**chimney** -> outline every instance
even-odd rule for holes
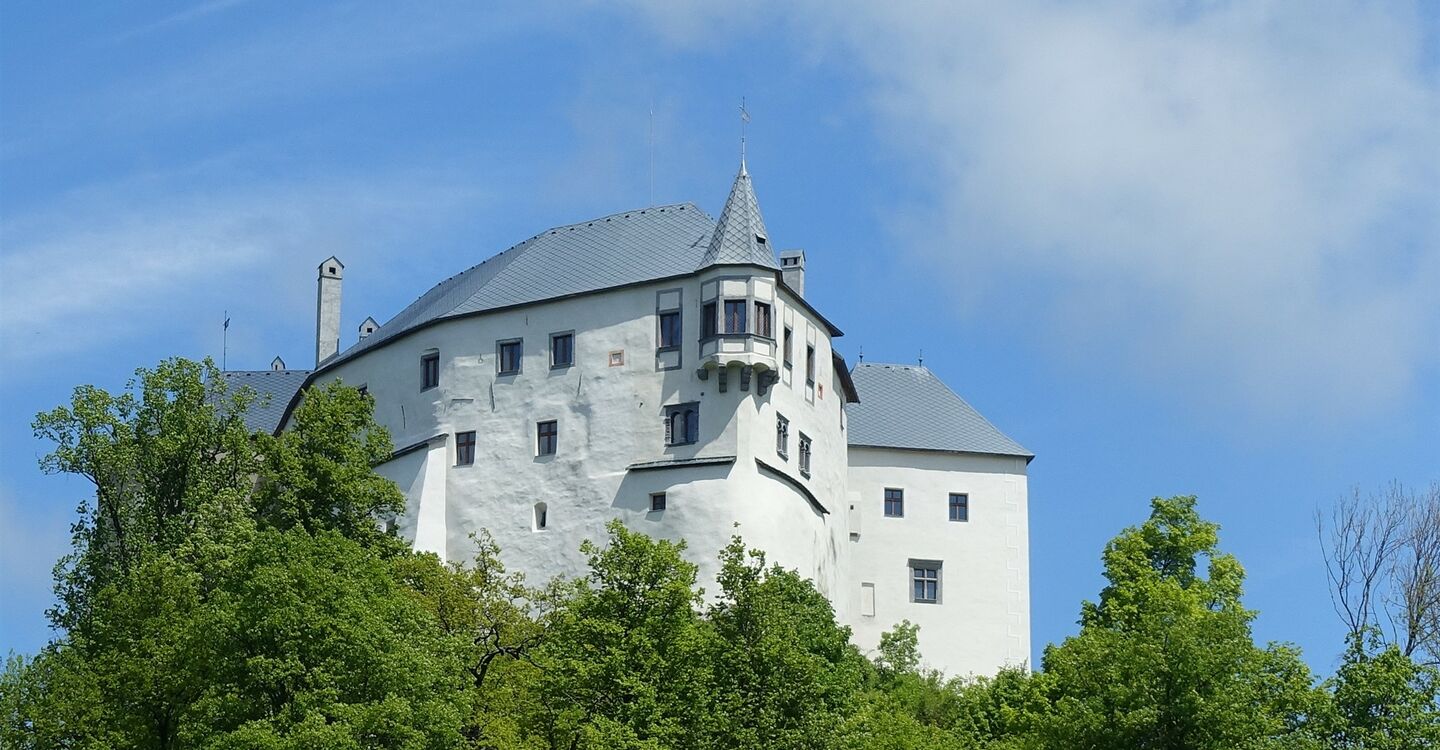
[[[338,354],[341,298],[341,283],[344,266],[336,257],[332,256],[321,263],[318,270],[317,291],[316,344],[316,367]]]
[[[272,361],[271,366],[271,371],[282,371],[286,369],[285,363],[280,356],[276,356]]]
[[[378,329],[379,325],[372,317],[367,317],[363,323],[359,326],[359,340],[363,341],[367,337]]]
[[[779,255],[783,281],[794,293],[803,298],[804,294],[805,272],[805,254],[802,249],[782,250]]]

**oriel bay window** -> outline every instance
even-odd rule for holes
[[[741,299],[739,300],[726,300],[724,304],[725,315],[724,320],[724,333],[729,334],[740,334],[747,333],[746,322],[746,309],[748,304],[747,300]]]

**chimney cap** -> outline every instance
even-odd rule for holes
[[[320,277],[342,278],[345,265],[336,257],[332,255],[328,258],[320,263],[318,267]]]
[[[285,361],[280,356],[276,356],[272,361],[271,366],[271,371],[282,371],[286,369]]]

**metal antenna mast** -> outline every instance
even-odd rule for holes
[[[230,318],[228,314],[228,310],[223,312],[224,319],[222,327],[222,372],[227,371],[228,351],[228,328],[230,324]]]

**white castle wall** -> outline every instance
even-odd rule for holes
[[[848,561],[847,622],[852,626],[856,643],[867,650],[877,647],[881,633],[905,618],[920,626],[920,650],[927,663],[952,675],[992,674],[1002,666],[1026,663],[1030,651],[1027,482],[1025,458],[1015,457],[852,447],[849,453],[849,498],[858,511],[859,537],[853,536]],[[911,559],[943,561],[941,603],[912,603],[909,563]],[[969,494],[969,522],[948,521],[948,497],[951,492]],[[903,488],[905,510],[902,518],[884,517],[884,489]],[[867,583],[874,586],[874,615],[860,614],[862,590]]]

